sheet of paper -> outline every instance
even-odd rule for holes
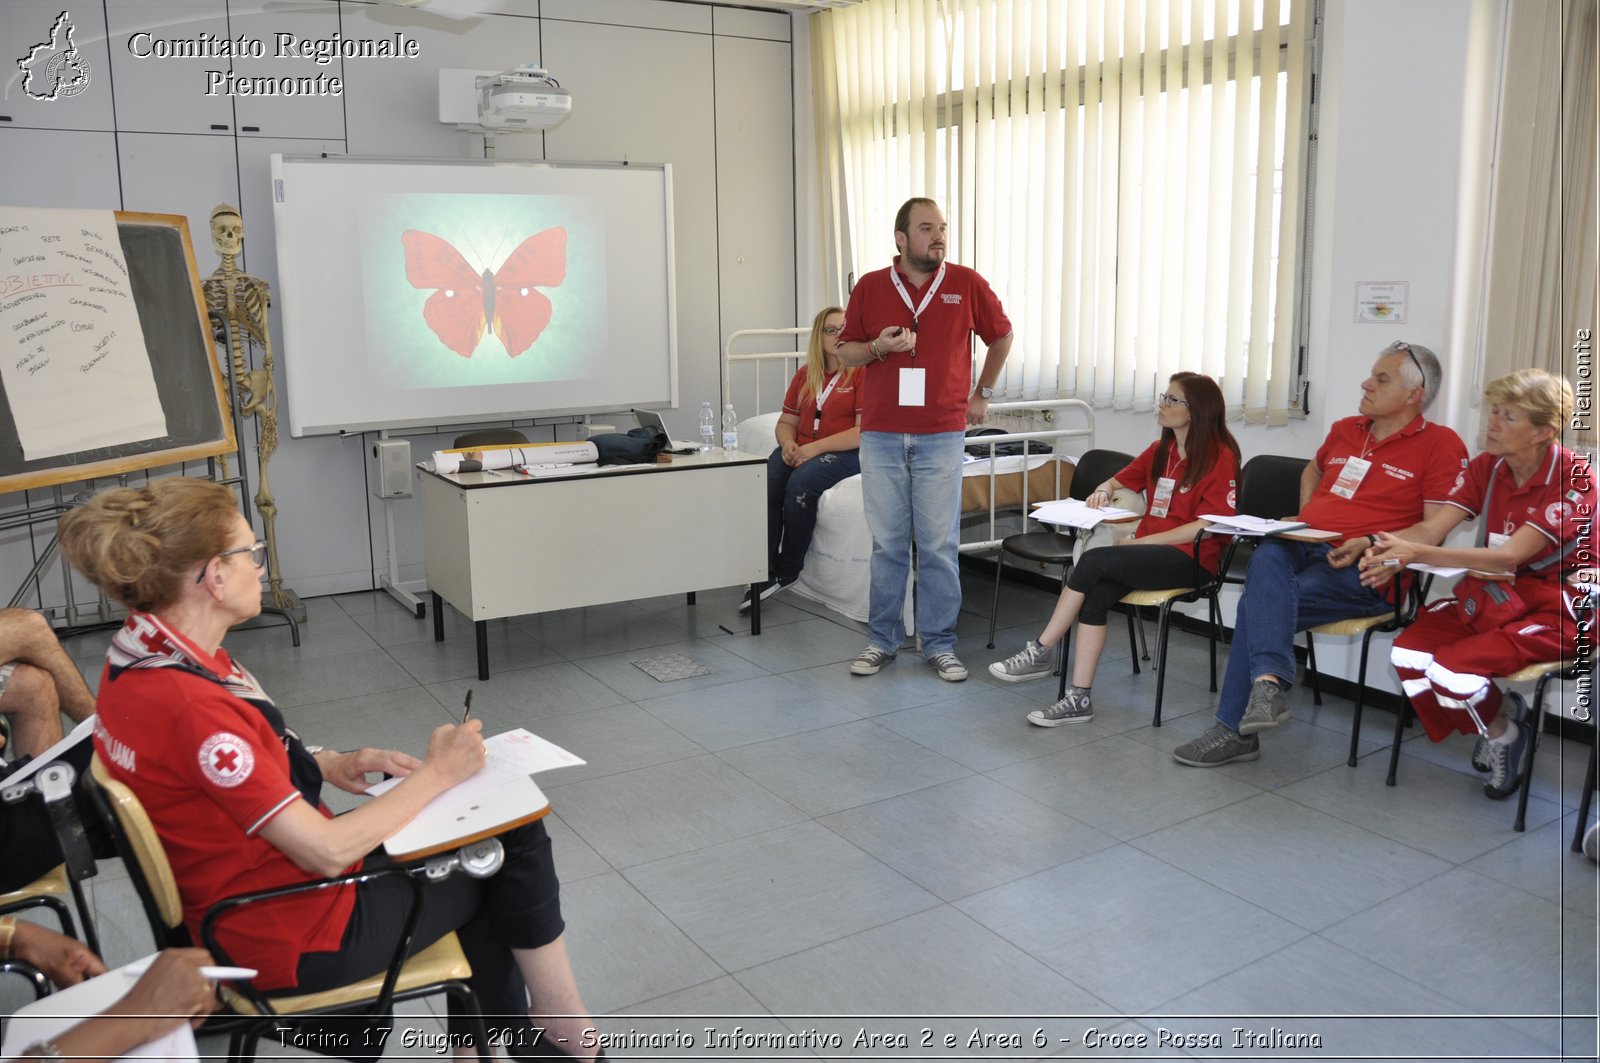
[[[0,376],[26,461],[167,436],[168,428],[132,292],[114,215],[110,210],[52,210],[0,206],[0,337]]]
[[[1451,578],[1463,575],[1468,571],[1465,567],[1451,567],[1437,566],[1420,563],[1412,563],[1406,566],[1410,570],[1434,575],[1443,578]]]
[[[1243,514],[1220,515],[1216,514],[1201,514],[1200,519],[1211,521],[1217,531],[1226,532],[1230,529],[1237,529],[1238,533],[1252,536],[1267,535],[1307,528],[1304,522],[1275,520]]]
[[[57,760],[68,749],[91,734],[97,719],[97,714],[91,714],[60,741],[48,748],[21,768],[4,778],[4,786],[10,786],[24,781],[43,767]]]
[[[518,466],[534,466],[554,464],[594,463],[599,455],[597,447],[589,441],[572,442],[529,444],[524,445],[442,450],[434,452],[424,466],[433,471],[446,475],[460,472],[463,460],[473,460],[479,462],[481,468],[493,470],[508,469]]]
[[[473,776],[459,784],[425,807],[419,818],[445,798],[462,791],[451,803],[472,799],[513,779],[563,767],[584,765],[586,761],[521,727],[491,736],[485,740],[487,756],[484,766]],[[368,796],[378,796],[399,784],[400,778],[378,782],[367,789]]]
[[[32,1042],[53,1039],[86,1017],[99,1013],[122,997],[136,980],[124,967],[52,994],[40,1000],[24,1005],[6,1022],[4,1042],[0,1047],[0,1058],[11,1058]],[[179,1063],[197,1063],[199,1054],[193,1032],[187,1024],[180,1024],[175,1030],[118,1058],[167,1060]],[[135,962],[147,965],[155,958],[151,956]]]
[[[1090,529],[1107,520],[1117,521],[1138,517],[1137,513],[1124,509],[1110,507],[1095,510],[1076,498],[1039,503],[1030,516],[1042,522],[1084,529]]]

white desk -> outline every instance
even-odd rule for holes
[[[497,476],[479,472],[446,474],[423,472],[420,485],[427,579],[433,597],[435,641],[443,641],[442,598],[475,621],[479,679],[489,679],[486,621],[502,617],[673,594],[707,588],[758,583],[766,579],[766,457],[715,450],[709,454],[674,455],[672,463],[635,470],[534,479],[515,474]],[[760,634],[759,599],[751,609],[751,634]]]

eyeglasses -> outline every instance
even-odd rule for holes
[[[1166,407],[1179,406],[1190,407],[1190,402],[1185,399],[1179,398],[1168,393],[1164,393],[1160,395],[1158,400],[1161,406]]]
[[[258,569],[262,568],[265,564],[267,556],[267,544],[263,541],[257,541],[251,545],[228,549],[214,556],[219,559],[238,554],[248,553],[251,564]],[[196,580],[197,584],[203,582],[207,565],[203,566]]]
[[[843,326],[824,326],[822,329],[823,334],[831,336],[836,335],[843,331]]]
[[[1421,377],[1426,381],[1427,375],[1408,341],[1398,340],[1391,344],[1388,350],[1392,352],[1403,352],[1407,354],[1412,363],[1417,369]]]

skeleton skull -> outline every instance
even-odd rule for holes
[[[243,222],[236,209],[228,206],[220,206],[211,213],[211,233],[214,245],[221,254],[237,255],[242,247]]]

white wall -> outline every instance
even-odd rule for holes
[[[267,167],[272,152],[404,157],[482,157],[483,142],[437,122],[436,72],[441,66],[504,69],[529,60],[545,64],[574,95],[574,117],[549,134],[498,138],[498,156],[671,163],[674,171],[680,410],[664,414],[675,435],[693,435],[700,401],[720,402],[720,338],[734,328],[793,323],[796,313],[791,18],[787,13],[656,0],[483,0],[489,16],[465,22],[349,0],[313,0],[293,10],[264,0],[111,0],[73,7],[77,45],[90,63],[91,86],[78,97],[46,103],[27,102],[13,83],[0,106],[0,203],[176,212],[188,216],[202,276],[219,263],[208,236],[208,214],[219,201],[241,205],[246,227],[243,268],[277,285]],[[285,583],[304,596],[367,588],[387,565],[382,507],[369,493],[367,456],[373,437],[289,439],[280,377],[281,445],[270,466]],[[203,32],[266,39],[281,29],[312,37],[381,38],[401,31],[420,42],[419,58],[346,60],[320,67],[236,61],[239,74],[327,72],[345,79],[343,96],[308,100],[205,97],[204,69],[229,67],[229,60],[135,59],[126,50],[127,36],[139,30],[191,40]],[[47,34],[60,8],[35,0],[10,0],[0,12],[0,54],[19,55]],[[48,536],[49,529],[0,533],[0,583],[8,598]],[[422,575],[419,505],[413,499],[396,504],[402,575]],[[0,516],[49,496],[37,491],[0,497]],[[272,316],[279,365],[317,352],[285,350],[276,307]],[[453,428],[413,439],[418,454],[449,442]],[[37,605],[58,605],[64,593],[53,575]],[[552,439],[557,426],[541,424],[530,436]],[[627,416],[594,418],[630,428]]]

